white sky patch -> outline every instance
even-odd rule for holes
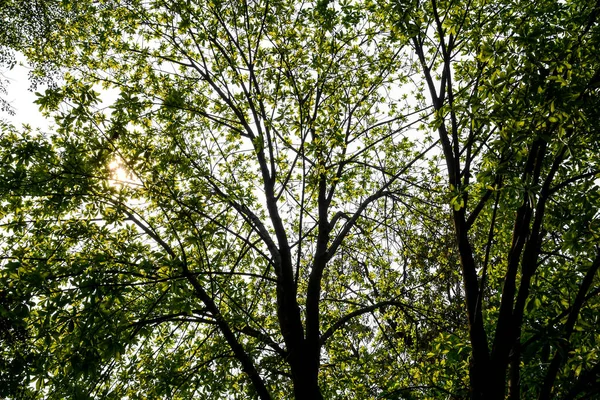
[[[39,128],[43,130],[50,126],[50,120],[44,117],[39,110],[39,106],[33,102],[38,98],[30,88],[29,79],[28,75],[31,69],[27,66],[23,56],[17,54],[17,64],[10,70],[6,70],[0,71],[2,75],[9,83],[7,87],[8,94],[4,98],[13,107],[15,114],[10,116],[7,112],[0,114],[0,118],[5,120],[14,125],[19,126],[23,124],[27,124],[34,128]],[[37,89],[43,91],[43,88]]]
[[[40,111],[38,105],[34,102],[39,98],[34,92],[44,93],[46,87],[39,87],[34,90],[30,89],[29,73],[32,69],[28,65],[24,55],[16,54],[17,63],[11,70],[0,70],[0,78],[8,81],[7,90],[8,94],[4,95],[4,99],[13,107],[15,113],[12,115],[6,112],[0,114],[0,118],[18,127],[23,124],[27,124],[34,128],[39,128],[43,131],[47,131],[52,128],[53,124],[52,118],[44,117]],[[104,89],[99,83],[93,87],[100,95],[100,103],[97,105],[98,109],[106,109],[112,105],[118,97],[120,93],[118,89]],[[106,116],[111,116],[109,111]]]

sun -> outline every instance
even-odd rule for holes
[[[123,185],[128,183],[131,179],[131,174],[126,168],[122,160],[118,159],[115,159],[109,163],[108,167],[110,171],[110,176],[109,180],[111,185]]]

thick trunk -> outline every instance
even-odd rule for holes
[[[290,348],[288,360],[291,369],[294,394],[295,400],[318,400],[323,399],[318,383],[319,367],[320,367],[319,346],[315,349],[308,340],[303,340],[299,347]]]
[[[470,400],[504,400],[506,391],[506,369],[502,369],[489,363],[485,364],[472,361],[470,367]]]
[[[303,369],[301,364],[292,372],[293,378],[294,392],[295,400],[322,400],[323,397],[318,384],[318,371],[308,365]]]

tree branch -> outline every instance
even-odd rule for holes
[[[341,328],[348,322],[352,319],[361,315],[369,313],[381,308],[388,306],[409,307],[408,305],[402,302],[395,300],[387,300],[389,301],[384,301],[368,306],[362,308],[349,313],[344,316],[337,321],[332,325],[322,334],[319,343],[322,347],[326,342],[335,332]]]

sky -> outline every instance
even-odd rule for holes
[[[9,82],[7,88],[8,94],[4,98],[14,107],[15,115],[10,115],[5,112],[0,114],[1,118],[15,125],[19,126],[24,123],[31,125],[34,128],[46,128],[50,125],[50,121],[43,117],[39,111],[39,106],[33,103],[37,98],[33,91],[29,90],[29,85],[28,76],[29,68],[25,66],[22,57],[18,57],[17,65],[11,70],[0,70],[3,77]]]

